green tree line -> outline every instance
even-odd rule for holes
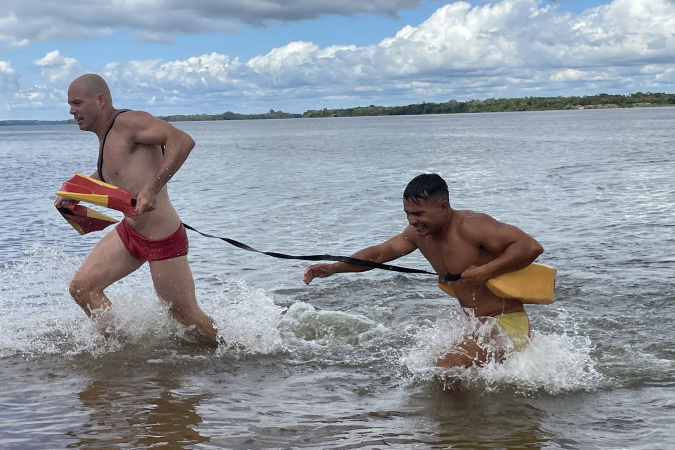
[[[0,126],[10,126],[33,125],[59,125],[65,123],[62,121],[51,121],[29,120],[0,120]]]
[[[210,115],[206,114],[158,116],[159,118],[171,122],[188,121],[275,119],[367,116],[466,113],[520,111],[563,110],[576,109],[649,107],[664,106],[675,106],[675,94],[663,93],[638,92],[628,95],[612,95],[603,93],[589,96],[504,98],[498,99],[472,100],[464,102],[453,100],[443,103],[425,103],[402,106],[371,106],[340,109],[307,110],[304,114],[287,113],[270,109],[268,113],[258,114],[240,114],[229,111],[219,114]],[[21,125],[75,124],[74,119],[63,121],[13,120],[0,121],[0,126]]]
[[[278,119],[299,118],[303,116],[300,114],[286,113],[282,111],[277,111],[270,109],[268,113],[256,114],[241,114],[228,111],[223,113],[211,115],[206,114],[182,115],[156,116],[160,119],[170,122],[193,121],[208,121],[231,120],[242,120],[265,119]],[[72,124],[76,123],[73,118],[60,123],[68,124]]]
[[[183,115],[157,116],[161,119],[169,122],[188,121],[204,121],[227,120],[240,120],[263,119],[278,119],[299,118],[303,116],[300,114],[286,113],[282,111],[277,111],[270,109],[268,113],[258,114],[241,114],[228,111],[221,114],[209,115],[205,114],[191,115]]]
[[[619,95],[601,94],[589,96],[504,98],[500,99],[472,100],[465,102],[460,102],[453,100],[443,103],[426,103],[387,107],[371,105],[367,107],[359,107],[339,109],[308,110],[301,117],[306,118],[335,117],[375,116],[386,115],[408,115],[464,113],[559,110],[605,108],[622,108],[660,106],[675,106],[675,94],[661,93],[646,93],[638,92],[627,95]]]

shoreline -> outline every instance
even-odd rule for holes
[[[156,116],[161,119],[170,122],[200,121],[240,120],[292,119],[301,118],[354,117],[397,115],[419,115],[497,112],[549,111],[560,110],[615,109],[675,106],[675,94],[663,93],[646,93],[639,92],[627,95],[618,95],[600,94],[591,96],[503,98],[499,99],[473,100],[462,102],[453,100],[443,103],[423,103],[400,106],[379,106],[373,105],[348,108],[339,108],[315,110],[308,110],[301,114],[271,110],[267,113],[257,114],[240,114],[229,111],[214,115],[205,114]],[[74,124],[74,119],[60,120],[0,120],[0,126],[47,125]]]

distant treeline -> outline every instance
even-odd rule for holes
[[[0,126],[9,126],[32,125],[60,125],[66,123],[63,121],[52,121],[30,120],[0,120]]]
[[[190,121],[205,121],[228,120],[240,120],[263,119],[280,119],[299,118],[303,116],[300,114],[286,113],[282,111],[277,111],[270,109],[268,113],[258,114],[241,114],[228,111],[221,114],[209,115],[205,114],[191,115],[183,115],[157,116],[161,119],[169,122]]]
[[[675,106],[675,94],[659,93],[646,93],[639,92],[629,95],[618,95],[600,94],[591,96],[575,97],[537,97],[472,100],[465,102],[460,102],[453,100],[443,103],[426,103],[387,107],[371,105],[367,107],[358,107],[343,109],[308,110],[301,117],[306,118],[370,116],[395,115],[445,114],[456,113],[503,112],[608,108],[621,108],[663,106]]]
[[[358,107],[343,109],[308,110],[303,114],[287,113],[270,109],[268,113],[258,114],[241,114],[228,111],[221,114],[208,115],[206,114],[159,116],[160,119],[170,122],[189,121],[201,121],[304,118],[403,115],[466,113],[522,111],[564,110],[579,109],[675,106],[675,94],[642,92],[638,92],[627,95],[618,95],[602,94],[578,97],[535,97],[474,100],[463,102],[453,100],[443,103],[425,103],[402,106],[378,106]],[[12,120],[0,121],[0,126],[19,125],[36,125],[75,124],[74,119],[62,121]]]

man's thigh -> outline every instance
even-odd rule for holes
[[[179,257],[160,261],[152,261],[149,263],[152,277],[155,289],[159,297],[163,300],[170,303],[172,307],[180,309],[190,309],[197,306],[195,291],[195,285],[191,270],[186,256]]]
[[[505,355],[505,351],[508,341],[508,335],[497,325],[496,321],[490,321],[464,336],[463,340],[455,346],[454,350],[439,359],[437,363],[439,366],[448,368],[457,367],[470,367],[473,365],[482,365],[490,361],[497,362],[501,362]]]
[[[131,256],[124,246],[115,229],[113,229],[97,243],[78,271],[76,277],[80,283],[92,290],[102,290],[113,283],[121,279],[139,268],[145,262]]]

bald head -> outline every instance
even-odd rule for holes
[[[85,74],[74,80],[70,85],[68,91],[68,103],[70,106],[70,113],[75,119],[81,130],[103,133],[106,124],[112,117],[115,111],[112,102],[110,91],[107,84],[104,79],[95,74]]]
[[[103,95],[110,106],[112,106],[112,99],[108,85],[102,77],[96,74],[84,74],[73,81],[70,86],[72,90],[74,88],[78,89],[87,96],[95,97],[99,95]]]

